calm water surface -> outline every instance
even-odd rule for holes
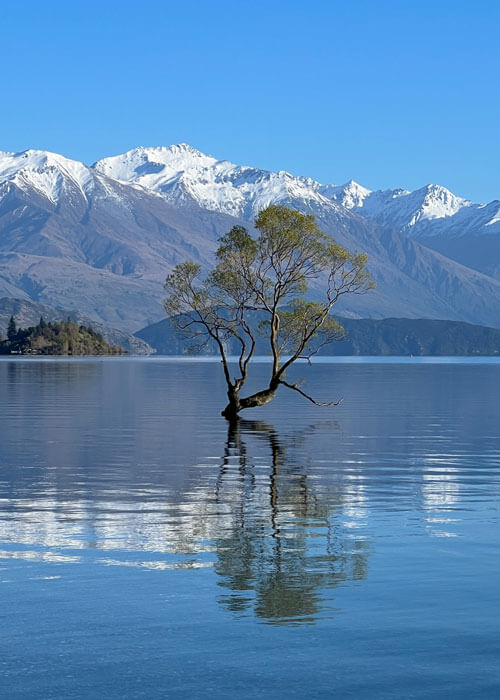
[[[219,363],[148,359],[72,360],[3,359],[0,363],[1,422],[0,427],[0,696],[7,698],[500,698],[500,436],[499,425],[500,365],[498,361],[325,362],[295,367],[289,378],[307,377],[308,388],[319,400],[345,399],[340,408],[320,409],[284,389],[272,405],[249,413],[231,430],[219,414],[225,398]],[[263,362],[254,366],[256,386],[267,376],[268,367]]]

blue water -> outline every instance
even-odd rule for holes
[[[321,401],[344,399],[338,408],[318,408],[284,388],[272,405],[247,413],[237,428],[230,430],[219,414],[225,398],[219,363],[148,359],[37,360],[0,360],[0,696],[7,698],[492,698],[500,697],[500,433],[499,429],[500,361],[485,359],[440,361],[335,361],[294,367],[288,379],[307,377],[307,390]],[[253,367],[255,389],[264,381],[270,367],[260,362]]]

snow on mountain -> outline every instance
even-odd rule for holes
[[[413,192],[401,190],[370,191],[351,181],[338,188],[327,187],[322,190],[336,202],[385,228],[395,228],[404,235],[445,256],[468,267],[500,280],[500,202],[496,200],[487,204],[477,204],[455,195],[446,188],[436,185],[428,185]]]
[[[208,212],[229,214],[250,223],[261,209],[273,203],[281,203],[315,215],[322,230],[335,236],[340,244],[351,250],[361,250],[368,253],[370,270],[378,284],[377,292],[356,300],[348,299],[349,311],[370,316],[385,315],[390,307],[391,314],[401,316],[425,316],[430,314],[442,318],[466,318],[492,322],[490,306],[500,291],[497,280],[489,278],[490,272],[481,263],[469,270],[467,258],[461,257],[462,266],[427,249],[433,247],[426,242],[424,247],[413,241],[437,224],[448,225],[471,212],[474,227],[479,224],[478,211],[481,207],[454,195],[444,188],[431,185],[412,192],[402,190],[370,191],[352,180],[343,186],[323,185],[311,178],[296,177],[285,171],[271,172],[251,167],[241,166],[206,155],[185,144],[175,146],[134,149],[124,154],[99,161],[93,166],[96,171],[129,185],[133,184],[186,211],[195,205]],[[486,213],[484,209],[480,211],[484,226],[493,220],[494,211]],[[473,297],[475,302],[465,311],[465,300]]]
[[[342,314],[379,318],[385,316],[451,318],[496,325],[500,316],[500,270],[490,262],[500,259],[499,202],[478,206],[434,185],[412,192],[401,190],[371,191],[352,181],[341,186],[323,185],[310,178],[237,165],[208,156],[185,144],[170,147],[138,148],[121,155],[99,161],[91,168],[56,154],[39,151],[0,154],[0,294],[83,311],[92,317],[130,331],[162,317],[163,283],[166,273],[181,260],[192,259],[205,266],[212,262],[218,238],[236,224],[251,226],[257,212],[272,203],[282,203],[315,215],[322,230],[333,235],[344,247],[369,253],[369,270],[379,285],[374,293],[342,299]],[[461,240],[461,248],[451,248],[449,242]],[[311,286],[311,296],[319,292]],[[472,262],[471,250],[477,253]]]
[[[465,233],[490,234],[500,231],[500,202],[477,204],[456,195],[440,185],[427,185],[413,192],[403,189],[371,191],[352,180],[341,186],[330,184],[323,185],[311,178],[294,176],[285,171],[272,172],[236,164],[205,155],[185,143],[168,147],[137,148],[123,154],[98,161],[93,167],[98,172],[126,183],[134,183],[159,194],[168,200],[179,203],[193,201],[204,208],[246,218],[252,218],[263,208],[272,203],[296,201],[307,207],[341,207],[385,226],[390,226],[413,238],[436,235],[458,236]]]
[[[347,187],[341,188],[339,194],[333,196],[334,199],[341,198],[344,206],[357,211],[365,216],[376,220],[384,224],[390,224],[413,237],[431,221],[452,217],[464,207],[472,206],[472,202],[456,196],[447,189],[437,185],[427,185],[413,192],[401,189],[376,191],[363,190],[363,198],[354,199],[351,194],[353,187],[360,188],[358,184],[350,182]]]
[[[327,198],[337,202],[347,209],[354,210],[362,208],[365,200],[373,193],[369,189],[365,188],[352,179],[344,185],[338,186],[332,184],[320,186],[320,192]]]
[[[351,180],[343,186],[337,187],[327,186],[322,188],[323,192],[334,201],[349,209],[377,222],[382,225],[395,227],[410,237],[420,239],[427,237],[448,235],[452,238],[467,234],[484,235],[500,232],[500,201],[494,201],[488,204],[476,204],[469,200],[457,196],[446,188],[438,185],[427,185],[412,192],[404,189],[370,191]]]
[[[205,155],[187,144],[180,144],[167,147],[138,147],[123,154],[101,160],[94,164],[93,168],[109,177],[127,182],[141,178],[143,183],[150,189],[159,189],[162,183],[166,182],[175,175],[186,170],[211,168],[219,162],[215,158]]]
[[[68,159],[58,154],[32,149],[18,153],[0,152],[0,183],[12,183],[24,191],[29,191],[33,188],[40,194],[56,205],[59,200],[62,192],[69,184],[78,190],[85,199],[86,194],[92,187],[97,174],[80,162]]]
[[[500,201],[479,205],[455,195],[440,185],[427,185],[413,192],[401,189],[372,191],[351,180],[344,185],[321,184],[311,178],[294,176],[285,171],[273,172],[235,164],[206,155],[186,144],[165,147],[137,148],[124,154],[100,160],[91,167],[57,154],[38,150],[29,150],[19,153],[0,152],[0,184],[10,183],[25,191],[34,190],[54,204],[58,204],[63,192],[86,199],[96,189],[96,179],[104,197],[116,198],[116,188],[105,185],[107,178],[139,186],[172,202],[188,204],[193,201],[203,208],[250,219],[271,203],[296,201],[310,207],[342,207],[385,226],[390,226],[415,239],[447,236],[451,238],[466,235],[492,235],[500,232]]]
[[[310,178],[296,177],[285,171],[272,172],[250,167],[236,165],[228,161],[205,155],[185,143],[168,147],[137,148],[121,155],[100,160],[92,166],[98,172],[127,183],[134,183],[160,194],[170,201],[184,203],[192,201],[209,210],[222,212],[234,216],[250,218],[272,203],[293,199],[325,206],[336,205],[321,192],[321,185]]]
[[[28,151],[20,154],[0,153],[0,295],[31,299],[54,307],[75,308],[102,322],[116,326],[128,331],[144,326],[145,315],[152,321],[162,317],[163,281],[174,264],[188,258],[205,264],[216,247],[217,238],[239,221],[216,212],[208,212],[194,204],[182,212],[153,191],[112,179],[82,164],[51,153]]]

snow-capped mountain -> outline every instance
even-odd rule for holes
[[[0,152],[0,184],[11,183],[21,190],[28,192],[34,190],[54,204],[58,202],[63,193],[69,194],[76,189],[86,200],[86,193],[92,190],[96,179],[100,179],[99,174],[91,170],[82,163],[64,157],[54,153],[32,149],[19,153]]]
[[[428,248],[431,237],[435,248],[443,236],[413,235],[421,227],[454,222],[472,214],[476,225],[495,231],[495,203],[483,207],[460,199],[442,188],[424,188],[412,193],[401,190],[374,193],[352,181],[343,186],[327,185],[282,171],[276,173],[222,161],[184,145],[135,149],[122,155],[103,159],[91,167],[56,154],[30,150],[23,153],[0,153],[0,295],[30,299],[56,307],[77,309],[96,319],[130,332],[162,317],[162,282],[174,264],[190,258],[208,268],[212,261],[219,237],[237,223],[252,228],[255,214],[270,203],[281,203],[315,215],[321,228],[349,249],[368,252],[370,270],[378,285],[375,293],[343,298],[339,314],[379,318],[387,316],[445,318],[498,326],[500,315],[500,283],[495,274],[465,259],[462,264]],[[496,242],[499,236],[475,235],[477,239]],[[467,236],[447,236],[446,240],[465,240]]]
[[[500,201],[485,204],[477,204],[455,195],[447,189],[438,185],[428,185],[412,192],[402,189],[372,191],[351,180],[344,185],[322,184],[308,177],[296,177],[285,171],[272,172],[239,165],[205,155],[185,143],[169,147],[147,148],[141,147],[120,155],[98,161],[93,167],[96,171],[123,182],[138,184],[161,195],[170,201],[195,201],[202,207],[236,216],[250,217],[269,204],[294,199],[315,206],[327,206],[333,203],[383,225],[395,228],[414,238],[442,234],[445,230],[451,236],[500,232]]]
[[[186,144],[167,147],[134,149],[124,154],[99,161],[93,166],[96,171],[125,183],[139,185],[160,195],[169,202],[184,205],[194,202],[202,208],[252,220],[259,211],[271,203],[285,203],[318,216],[323,224],[333,224],[337,235],[346,222],[346,210],[386,229],[394,229],[451,259],[500,280],[500,202],[477,204],[455,195],[447,189],[438,185],[428,185],[413,192],[403,189],[371,191],[352,180],[344,185],[322,184],[310,178],[293,176],[285,171],[273,172],[238,165],[206,155]],[[360,245],[373,257],[373,237],[369,236]],[[353,226],[352,216],[348,228]]]
[[[250,167],[236,165],[228,161],[205,155],[185,143],[168,147],[148,148],[140,147],[121,155],[100,160],[92,166],[97,172],[126,183],[134,183],[160,194],[169,201],[179,203],[194,201],[200,206],[213,211],[218,211],[234,216],[248,218],[255,217],[258,212],[271,204],[293,199],[322,206],[336,205],[323,195],[320,184],[310,178],[296,177],[285,171],[272,172]]]
[[[429,185],[412,192],[400,189],[393,190],[371,191],[351,181],[342,186],[325,188],[329,197],[343,206],[384,227],[395,227],[406,236],[456,261],[500,280],[500,201],[496,200],[486,204],[477,204],[455,195],[446,188],[436,185]]]
[[[41,151],[28,151],[20,154],[0,153],[0,296],[27,298],[58,308],[68,308],[83,312],[97,320],[130,331],[143,327],[146,315],[152,322],[163,316],[161,301],[163,294],[162,283],[168,270],[178,262],[188,257],[199,262],[206,261],[215,248],[217,239],[236,222],[220,214],[208,213],[193,203],[187,211],[180,212],[156,193],[109,178],[79,162]]]
[[[404,189],[370,191],[352,180],[341,187],[328,186],[323,190],[334,201],[351,210],[384,225],[393,225],[408,236],[418,239],[426,237],[446,235],[453,237],[472,234],[477,235],[489,235],[493,233],[500,233],[500,201],[494,201],[488,204],[476,204],[469,200],[457,196],[444,187],[437,185],[427,185],[412,192]]]

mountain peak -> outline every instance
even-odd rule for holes
[[[371,193],[371,190],[361,185],[351,178],[348,182],[341,186],[344,191],[353,193],[357,193],[361,195],[366,196]]]
[[[362,186],[353,179],[351,177],[343,186],[344,188],[348,188],[353,189],[360,188],[364,189],[366,188],[362,188]]]
[[[182,143],[169,146],[155,146],[147,147],[141,146],[119,155],[101,159],[91,167],[109,177],[126,182],[135,182],[151,189],[158,190],[159,181],[170,180],[184,172],[195,169],[211,167],[217,163],[216,159],[203,153],[186,143]]]
[[[68,306],[82,309],[98,318],[137,328],[162,315],[162,283],[167,272],[182,259],[192,259],[206,268],[213,263],[218,237],[240,222],[250,226],[255,214],[269,205],[279,203],[318,217],[319,226],[350,250],[364,250],[370,257],[370,271],[379,283],[379,292],[364,299],[352,298],[352,306],[343,309],[357,314],[459,317],[491,323],[500,313],[500,283],[499,256],[500,214],[497,202],[486,206],[471,205],[438,185],[428,184],[412,193],[404,190],[370,191],[352,179],[340,186],[326,185],[282,171],[275,172],[237,165],[205,155],[186,143],[167,146],[143,146],[97,163],[94,170],[60,155],[34,149],[19,153],[0,153],[0,220],[0,291],[11,296],[32,296],[50,303],[65,299]],[[468,252],[465,264],[477,259],[477,269],[469,269],[445,257],[443,240],[468,234],[478,237],[477,243],[465,241]],[[428,241],[435,235],[437,255]],[[422,238],[424,246],[405,239]]]
[[[434,184],[428,184],[409,195],[419,205],[420,215],[417,219],[431,219],[442,218],[452,216],[465,206],[472,205],[470,201],[455,195],[445,187]]]
[[[8,181],[13,182],[21,188],[32,187],[52,202],[57,202],[62,188],[69,180],[83,193],[95,175],[89,168],[79,161],[72,160],[56,153],[35,149],[28,149],[21,152],[14,153],[10,152],[0,152],[0,183]]]
[[[364,187],[352,179],[340,186],[330,185],[322,186],[320,191],[327,197],[348,209],[354,209],[363,207],[364,201],[371,194],[370,190]]]
[[[133,153],[148,155],[161,155],[172,154],[176,155],[189,153],[189,154],[204,158],[209,157],[197,149],[186,143],[180,143],[178,144],[174,144],[167,146],[140,146],[124,153],[123,156]],[[120,155],[115,157],[121,157]]]
[[[150,190],[173,202],[195,202],[204,208],[237,216],[253,217],[258,211],[271,203],[282,202],[298,206],[340,206],[398,230],[409,236],[417,236],[429,228],[461,212],[460,216],[478,206],[452,193],[445,187],[430,183],[412,192],[402,189],[370,190],[352,179],[341,185],[321,184],[310,178],[295,176],[284,170],[271,172],[253,167],[239,166],[203,153],[185,142],[168,146],[139,147],[120,155],[98,161],[93,167],[99,172],[126,183],[136,184]],[[496,214],[490,216],[489,209],[482,225],[491,219],[497,221]]]
[[[157,193],[171,201],[182,202],[193,200],[203,207],[235,216],[247,215],[252,216],[271,203],[298,199],[302,201],[328,204],[321,195],[319,183],[307,178],[296,177],[284,170],[273,172],[245,166],[238,166],[226,160],[220,160],[202,153],[188,144],[183,143],[164,147],[140,147],[118,156],[99,160],[93,167],[99,172],[124,182],[138,184]]]

